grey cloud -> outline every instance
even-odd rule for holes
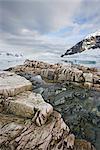
[[[50,0],[26,0],[1,0],[0,3],[0,19],[0,34],[2,35],[2,39],[5,44],[9,44],[13,46],[17,45],[22,46],[30,47],[31,48],[35,47],[40,49],[45,48],[51,49],[51,50],[56,48],[59,49],[63,48],[67,45],[65,37],[67,38],[72,37],[73,40],[76,35],[79,37],[80,36],[79,34],[80,30],[85,30],[85,29],[92,32],[93,31],[99,28],[100,24],[100,15],[99,11],[100,9],[99,0],[69,0]],[[62,28],[66,27],[70,25],[73,29],[72,30],[67,37],[67,34],[63,37],[58,36],[57,38],[49,38],[48,33],[53,32],[51,33],[58,31]],[[80,17],[85,18],[88,20],[81,25],[74,21],[77,16],[80,20]],[[92,19],[88,19],[92,17],[93,15]]]
[[[3,1],[1,2],[2,16],[3,16],[1,22],[2,20],[2,29],[3,27],[6,31],[7,29],[11,31],[11,27],[14,32],[16,28],[18,33],[19,26],[21,28],[28,28],[31,30],[37,30],[42,33],[48,32],[60,27],[64,25],[67,25],[67,23],[71,23],[71,18],[73,14],[72,12],[75,10],[76,10],[77,5],[81,1],[77,0],[76,3],[74,0],[68,1],[63,0],[61,1],[58,0],[58,2],[56,1],[26,1],[16,1],[6,0],[8,1]]]

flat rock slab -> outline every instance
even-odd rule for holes
[[[30,91],[25,91],[27,92],[20,93],[20,94],[13,97],[9,97],[5,100],[4,105],[5,108],[8,113],[11,113],[18,116],[29,118],[33,118],[33,121],[35,121],[37,125],[41,126],[41,125],[45,123],[47,119],[51,114],[53,112],[53,108],[50,104],[46,103],[40,94],[37,94]]]
[[[4,71],[0,71],[0,95],[3,95],[4,97],[13,96],[25,91],[31,90],[32,89],[32,85],[31,82],[26,79],[25,78],[15,74],[15,73],[8,72]]]

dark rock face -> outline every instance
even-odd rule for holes
[[[100,48],[100,36],[96,36],[96,45],[93,47],[97,48]]]
[[[83,41],[82,41],[78,43],[74,46],[66,51],[66,53],[60,56],[62,57],[66,55],[71,55],[77,53],[79,53],[83,51],[82,47]]]
[[[81,53],[81,52],[86,50],[100,48],[100,36],[99,35],[95,36],[97,35],[93,36],[91,34],[91,37],[89,37],[85,39],[84,39],[76,44],[76,45],[66,51],[65,54],[62,54],[61,57],[64,57],[66,55],[71,55],[77,53]]]

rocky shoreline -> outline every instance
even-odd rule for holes
[[[1,99],[0,97],[0,128],[1,132],[0,137],[0,146],[1,150],[19,150],[23,149],[50,150],[65,150],[69,149],[78,150],[95,150],[94,146],[99,150],[100,128],[100,80],[100,73],[98,69],[92,68],[92,69],[84,67],[78,66],[71,66],[59,64],[51,65],[46,63],[34,61],[26,60],[24,65],[20,65],[13,68],[8,68],[4,73],[0,75],[0,83],[2,86],[4,82],[1,78],[4,78],[5,75],[10,77],[17,76],[26,81],[18,81],[18,78],[14,84],[15,77],[13,79],[13,83],[9,83],[11,87],[15,84],[14,88],[19,90],[13,90],[9,89],[11,88],[0,90]],[[20,85],[16,86],[17,81]],[[7,75],[7,70],[10,71]],[[14,71],[17,75],[13,74]],[[39,103],[36,102],[40,99]],[[20,90],[24,87],[24,90]],[[26,84],[24,86],[22,83]],[[26,86],[28,83],[28,88]]]
[[[39,75],[44,79],[50,80],[50,82],[60,83],[68,81],[69,82],[75,85],[76,85],[87,88],[92,89],[94,89],[100,91],[100,69],[92,68],[85,67],[83,66],[69,64],[63,65],[65,64],[56,64],[52,65],[47,63],[37,61],[27,60],[26,60],[24,64],[23,65],[15,66],[17,67],[7,69],[8,71],[12,71],[16,73],[20,73],[22,72],[30,74]]]

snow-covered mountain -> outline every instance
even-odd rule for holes
[[[81,41],[79,42],[74,46],[66,51],[64,55],[63,53],[61,56],[62,57],[66,55],[71,55],[76,53],[80,53],[86,50],[93,49],[95,49],[100,48],[100,30],[87,36]]]

